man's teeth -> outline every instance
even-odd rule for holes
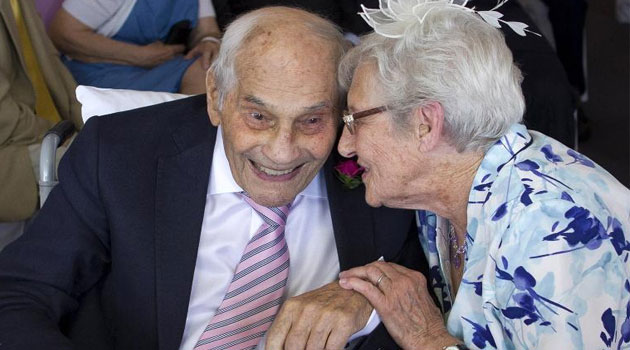
[[[259,170],[263,172],[268,175],[274,176],[278,176],[288,174],[295,170],[297,168],[293,168],[285,170],[276,170],[268,168],[256,163],[254,163],[255,167]]]

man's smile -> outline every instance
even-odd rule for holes
[[[283,169],[275,169],[264,166],[256,162],[249,160],[249,162],[256,175],[264,180],[271,181],[286,181],[291,179],[295,177],[299,172],[299,171],[304,164],[295,167]]]

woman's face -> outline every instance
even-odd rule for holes
[[[395,127],[392,112],[386,111],[355,120],[355,132],[352,136],[345,126],[338,148],[340,154],[346,157],[358,156],[358,163],[366,169],[361,177],[366,187],[366,200],[369,205],[376,207],[384,205],[391,207],[406,207],[409,202],[409,184],[416,175],[414,171],[419,160],[416,156],[417,148],[413,143],[412,133]],[[379,84],[376,67],[373,63],[365,63],[357,67],[348,94],[348,113],[354,113],[382,106],[386,104],[383,94],[383,90]]]

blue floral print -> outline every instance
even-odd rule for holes
[[[430,284],[439,300],[449,332],[461,339],[472,349],[630,349],[630,191],[590,159],[535,131],[529,131],[522,125],[514,125],[507,134],[488,150],[476,174],[469,197],[467,215],[467,256],[461,283],[454,298],[448,255],[447,220],[425,211],[417,211],[417,218],[420,240],[430,265]]]

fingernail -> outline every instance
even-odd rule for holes
[[[343,278],[339,280],[339,284],[347,284],[348,280],[347,279],[343,279]]]

